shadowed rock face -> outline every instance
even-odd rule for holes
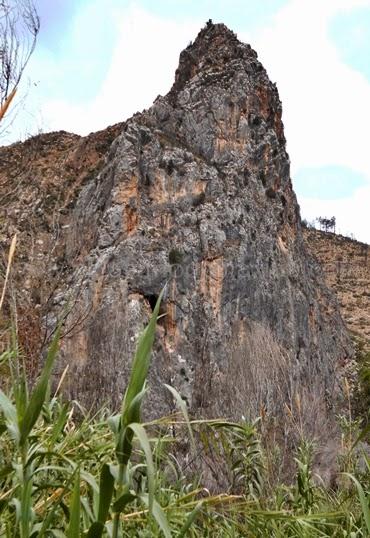
[[[147,413],[151,417],[170,410],[172,405],[162,383],[174,384],[197,415],[238,418],[242,415],[282,415],[286,403],[309,434],[324,438],[334,423],[334,412],[340,400],[340,372],[337,365],[352,353],[349,341],[333,297],[324,284],[319,266],[308,257],[303,244],[298,206],[291,184],[278,93],[253,51],[222,24],[210,24],[200,32],[194,43],[182,52],[173,87],[166,97],[158,97],[151,108],[127,120],[107,152],[104,166],[83,181],[70,208],[67,227],[62,237],[63,252],[69,271],[51,310],[56,315],[70,293],[77,302],[68,321],[71,330],[63,341],[59,370],[70,364],[66,391],[86,404],[100,405],[106,400],[117,406],[123,392],[138,334],[147,321],[160,290],[167,284],[152,364]],[[50,327],[56,318],[49,315]]]

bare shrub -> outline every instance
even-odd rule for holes
[[[32,0],[0,0],[0,121],[4,118],[10,104],[14,97],[27,64],[34,50],[38,33],[40,28],[40,21],[36,10]]]

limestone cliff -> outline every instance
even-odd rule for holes
[[[370,262],[369,257],[370,245],[346,237],[309,228],[303,230],[308,250],[317,258],[323,269],[328,286],[334,291],[337,297],[342,315],[353,337],[361,343],[365,352],[370,352]]]
[[[17,229],[22,243],[29,245],[28,229],[32,221],[33,249],[27,248],[17,266],[42,270],[36,285],[23,273],[24,296],[32,305],[32,293],[42,315],[40,321],[50,332],[70,297],[59,370],[70,364],[66,392],[88,405],[108,401],[116,407],[124,389],[137,336],[148,319],[160,290],[167,285],[152,363],[148,412],[151,416],[171,410],[172,402],[162,386],[164,382],[175,385],[196,415],[287,417],[301,423],[308,433],[324,439],[330,433],[340,396],[340,367],[353,352],[335,300],[324,283],[319,265],[306,253],[302,235],[299,210],[290,179],[278,91],[249,45],[242,44],[223,24],[208,24],[182,53],[172,89],[165,97],[159,96],[150,109],[105,132],[84,139],[63,133],[44,135],[33,140],[40,145],[31,164],[22,170],[19,157],[26,154],[27,143],[0,150],[0,180],[11,185],[23,178],[32,212],[21,195],[17,212],[9,212],[9,202],[2,201],[2,210],[7,212],[2,224],[5,240]],[[33,176],[25,176],[33,165]]]

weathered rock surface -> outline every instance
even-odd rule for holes
[[[71,169],[71,187],[65,187],[66,163],[59,162],[56,177],[63,201],[67,191],[72,193],[63,215],[63,231],[56,237],[48,229],[43,240],[58,278],[43,291],[44,282],[39,283],[39,295],[47,295],[54,289],[43,319],[50,330],[70,294],[73,306],[63,341],[59,373],[69,364],[67,392],[87,405],[101,405],[105,400],[117,407],[124,389],[137,336],[148,318],[162,287],[167,285],[152,363],[147,415],[156,416],[171,409],[172,402],[162,383],[174,384],[197,415],[234,417],[263,415],[283,417],[287,405],[291,412],[284,427],[300,422],[308,433],[324,441],[331,433],[340,396],[340,366],[353,352],[335,300],[324,283],[320,266],[305,251],[298,207],[291,183],[278,93],[250,46],[243,44],[223,25],[209,25],[200,32],[194,43],[182,52],[173,87],[166,97],[158,97],[152,107],[115,128],[113,141],[103,158],[100,154],[83,178],[77,170]],[[81,148],[80,160],[90,153],[93,141],[66,135],[43,135],[65,138],[70,146],[65,157]],[[9,178],[6,161],[26,146],[17,145],[0,151],[1,178]],[[15,228],[25,237],[27,227],[13,215],[5,235]],[[46,281],[51,277],[49,266],[41,255]],[[52,215],[61,204],[57,200],[52,209],[45,208],[45,214]],[[38,168],[45,177],[54,172]],[[55,150],[62,160],[58,139]],[[49,250],[54,244],[59,258]],[[32,265],[29,252],[24,261]],[[39,198],[46,200],[47,190]]]
[[[40,349],[47,339],[48,331],[44,332],[44,326],[57,295],[64,293],[66,283],[75,265],[73,260],[66,258],[65,244],[77,195],[84,184],[98,173],[104,161],[104,157],[113,140],[121,132],[122,125],[116,125],[83,138],[76,135],[63,132],[45,134],[32,137],[22,144],[18,143],[0,149],[0,243],[2,254],[3,275],[5,272],[7,252],[12,237],[18,233],[17,254],[13,266],[12,279],[14,284],[11,295],[17,299],[17,311],[18,331],[20,342],[29,362],[30,370],[37,369]],[[9,324],[9,312],[5,312],[5,316],[0,316],[1,344],[6,345],[6,330]]]
[[[354,337],[362,343],[365,353],[370,351],[370,245],[347,237],[317,230],[310,228],[303,229],[303,235],[308,249],[320,262],[324,272],[328,286],[335,291],[343,318]]]

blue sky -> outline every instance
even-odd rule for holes
[[[352,195],[358,188],[365,187],[367,183],[366,177],[355,171],[343,166],[330,165],[319,167],[307,167],[299,168],[294,176],[295,191],[302,197],[311,197],[313,194],[321,200],[331,200],[333,196],[333,185],[335,185],[335,195],[336,199],[345,199]]]
[[[370,0],[78,0],[35,0],[41,19],[40,39],[28,68],[24,84],[27,96],[8,136],[8,142],[37,132],[63,129],[83,134],[123,120],[140,110],[149,107],[158,94],[166,94],[172,83],[180,52],[196,35],[202,25],[210,18],[217,22],[224,22],[256,50],[270,77],[277,84],[283,105],[283,118],[292,168],[292,177],[303,215],[310,220],[317,216],[337,216],[339,231],[370,243],[370,157],[368,131],[370,120]]]
[[[338,13],[331,21],[329,31],[332,38],[339,52],[340,57],[350,66],[361,73],[370,81],[370,20],[370,6],[364,6],[345,12]]]

